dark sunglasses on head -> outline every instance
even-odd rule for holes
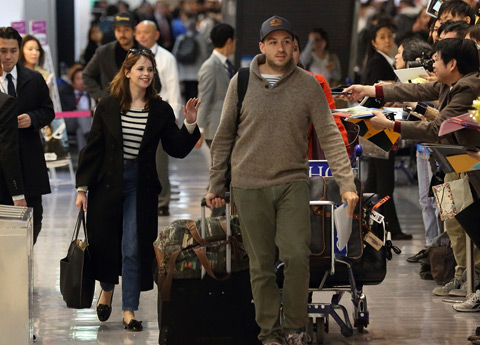
[[[154,56],[153,55],[152,51],[149,49],[139,49],[133,48],[128,50],[127,57],[129,54],[138,55],[145,54]]]

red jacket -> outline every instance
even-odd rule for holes
[[[324,92],[326,98],[331,110],[336,108],[334,99],[331,93],[331,90],[327,81],[322,75],[316,74],[314,76],[321,86]],[[308,159],[317,159],[324,158],[318,156],[314,149],[314,140],[318,140],[312,124],[310,124],[309,132],[308,134],[309,140],[308,155]],[[348,146],[349,142],[348,141],[347,132],[344,126],[341,121],[339,117],[333,116],[347,149],[349,156],[351,152],[351,147]],[[313,75],[313,73],[308,71],[309,73]],[[323,157],[323,152],[321,154]]]

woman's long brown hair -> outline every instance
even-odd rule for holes
[[[125,59],[119,71],[110,84],[109,93],[120,101],[121,111],[126,112],[131,109],[132,98],[129,85],[129,80],[126,76],[126,72],[129,72],[135,64],[141,57],[145,57],[152,62],[152,66],[155,73],[156,69],[155,59],[153,55],[144,51],[140,51],[137,53],[129,53]],[[147,87],[144,100],[146,103],[145,110],[149,109],[149,104],[152,99],[158,99],[159,97],[154,85],[154,77],[151,84]]]

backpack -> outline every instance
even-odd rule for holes
[[[176,50],[175,56],[178,62],[185,64],[193,64],[198,56],[199,50],[198,42],[193,35],[187,34],[180,40],[177,51]]]
[[[238,71],[237,82],[237,98],[238,96],[237,108],[236,127],[238,130],[238,126],[240,121],[240,114],[243,101],[247,90],[249,79],[250,70],[247,66],[246,68],[242,68]]]

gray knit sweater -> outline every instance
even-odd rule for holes
[[[308,166],[307,153],[308,143],[307,134],[310,122],[313,122],[323,149],[341,193],[348,191],[356,191],[353,175],[344,143],[332,116],[321,86],[312,76],[299,68],[292,61],[281,80],[272,87],[261,75],[259,65],[265,63],[265,55],[256,55],[250,66],[250,75],[248,87],[242,106],[238,130],[234,131],[237,113],[237,74],[231,79],[223,107],[220,123],[211,147],[212,164],[210,172],[210,192],[223,195],[226,169],[231,153],[232,177],[232,186],[236,188],[249,189],[257,189],[297,181],[308,180]]]

